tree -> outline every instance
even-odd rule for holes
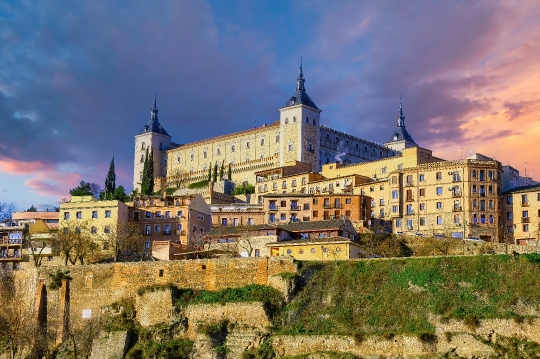
[[[217,182],[218,168],[218,163],[216,162],[214,166],[213,173],[213,177],[212,181],[215,182]]]
[[[175,170],[174,171],[168,179],[173,185],[176,189],[178,189],[185,188],[189,178],[189,174],[184,170],[179,168]]]
[[[227,176],[229,181],[232,181],[232,172],[231,163],[229,163],[228,168]]]
[[[101,189],[99,185],[98,184],[82,181],[81,181],[79,185],[79,186],[69,190],[69,193],[73,196],[87,196],[91,195],[97,198],[101,197],[100,196]]]
[[[116,178],[114,162],[114,157],[113,157],[110,163],[110,165],[107,176],[105,180],[105,199],[112,199],[115,193],[116,187],[116,183],[115,185]]]
[[[141,185],[141,194],[146,195],[150,195],[153,193],[154,183],[154,175],[153,152],[153,147],[149,152],[147,147],[145,157],[143,168],[143,175]]]
[[[112,247],[113,257],[114,262],[117,262],[121,254],[134,257],[140,257],[144,252],[144,240],[142,227],[139,223],[131,221],[124,223],[119,223],[116,228],[111,228],[109,233],[103,235],[103,240],[110,243]]]
[[[12,213],[16,211],[16,207],[14,203],[4,202],[0,202],[0,221],[2,221],[13,218],[12,217]]]
[[[219,176],[220,181],[223,180],[224,170],[224,160],[223,160],[220,167]]]
[[[123,185],[120,185],[115,189],[113,198],[119,201],[125,202],[129,199],[127,194],[125,193],[125,189]]]
[[[88,221],[75,221],[71,220],[65,222],[62,228],[59,229],[57,236],[58,249],[64,260],[64,265],[68,265],[68,262],[74,265],[79,261],[81,265],[86,261],[91,260],[97,257],[101,250],[101,246],[97,243],[95,239],[91,234],[89,223]]]
[[[39,329],[34,320],[32,311],[32,307],[25,296],[23,291],[18,290],[16,280],[15,282],[12,270],[3,266],[0,269],[0,305],[2,309],[0,312],[0,351],[9,353],[11,359],[17,358],[22,358],[24,352],[28,351],[34,345]]]
[[[208,181],[209,183],[212,179],[212,168],[211,163],[210,161],[210,165],[208,169]]]
[[[32,205],[25,211],[28,212],[37,212],[37,208],[33,205]]]
[[[56,246],[56,232],[53,233],[49,232],[44,232],[34,231],[32,228],[28,234],[28,238],[30,245],[32,253],[32,258],[35,266],[39,268],[42,264],[43,258],[42,254],[48,247],[53,251]]]

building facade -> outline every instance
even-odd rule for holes
[[[503,208],[502,213],[503,218],[502,235],[502,242],[524,245],[537,245],[540,238],[540,185],[530,185],[515,188],[502,193]]]
[[[170,187],[180,177],[188,176],[191,183],[207,178],[209,170],[215,166],[231,166],[232,172],[231,180],[237,184],[248,182],[254,184],[256,179],[255,172],[284,166],[288,163],[297,161],[310,165],[310,172],[319,172],[325,163],[340,162],[348,164],[370,161],[397,155],[400,151],[395,136],[385,145],[379,144],[326,127],[321,125],[320,110],[306,92],[305,83],[301,63],[295,91],[280,110],[279,120],[269,125],[200,141],[179,145],[172,142],[171,137],[158,121],[158,111],[155,98],[150,120],[140,133],[135,136],[134,171],[133,185],[139,189],[146,149],[150,146],[154,149],[154,177],[165,177]],[[404,116],[400,108],[401,123],[395,133],[407,133],[404,126]],[[416,145],[409,135],[403,148]]]

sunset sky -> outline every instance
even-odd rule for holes
[[[321,110],[322,124],[380,143],[388,140],[394,128],[401,94],[408,130],[419,145],[433,150],[435,156],[456,160],[476,151],[515,167],[523,174],[527,161],[527,174],[536,169],[535,179],[540,178],[540,47],[540,6],[538,1],[274,1],[17,1],[0,3],[0,201],[15,202],[21,211],[33,204],[41,210],[57,205],[81,179],[103,185],[111,157],[115,156],[117,181],[131,191],[134,138],[148,120],[155,90],[160,121],[177,143],[191,142],[279,120],[279,109],[294,91],[299,59],[302,54],[307,92]]]

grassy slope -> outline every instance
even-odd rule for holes
[[[302,270],[303,276],[311,278],[301,292],[284,310],[280,332],[292,334],[310,333],[315,334],[333,333],[338,334],[373,333],[377,334],[398,333],[420,334],[433,332],[434,328],[428,321],[429,313],[449,318],[502,318],[519,317],[514,306],[518,301],[538,309],[540,302],[540,267],[534,262],[538,256],[492,256],[425,258],[397,260],[348,261],[332,263],[306,263]]]

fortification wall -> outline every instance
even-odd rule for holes
[[[26,305],[33,306],[36,295],[37,282],[42,279],[47,285],[50,281],[49,274],[60,270],[64,271],[69,270],[69,304],[70,318],[75,321],[82,320],[83,310],[95,316],[99,314],[102,307],[118,302],[125,298],[135,298],[138,289],[147,286],[170,283],[180,288],[219,290],[231,287],[240,287],[251,284],[268,284],[268,277],[283,272],[296,272],[296,268],[291,257],[264,258],[240,258],[155,262],[121,263],[70,266],[46,267],[18,271],[18,275],[21,279],[21,290],[29,300]],[[65,298],[61,294],[61,290],[53,290],[47,289],[47,306],[48,318],[56,318]]]

